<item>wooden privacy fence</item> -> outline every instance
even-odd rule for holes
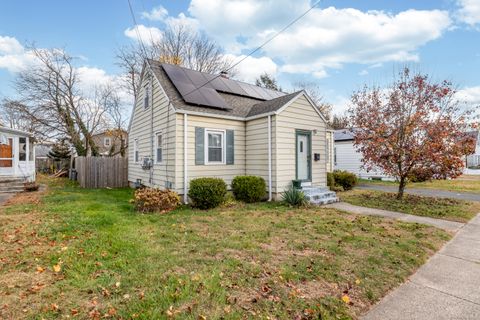
[[[128,187],[128,178],[127,174],[128,170],[128,165],[127,158],[119,157],[75,157],[75,169],[77,173],[77,180],[82,188],[109,188]]]

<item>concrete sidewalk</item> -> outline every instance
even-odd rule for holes
[[[425,224],[434,226],[445,230],[450,231],[456,232],[466,224],[463,223],[450,221],[432,218],[413,215],[379,209],[369,208],[358,206],[343,202],[338,202],[325,206],[328,207],[333,208],[357,214],[365,215],[380,216],[390,218],[407,222],[413,222]]]
[[[1,206],[9,199],[15,195],[11,193],[0,193],[0,206]]]
[[[405,193],[410,194],[422,196],[431,197],[449,198],[470,201],[480,201],[480,194],[464,192],[457,192],[442,190],[435,189],[431,189],[409,188],[408,187],[405,189]],[[394,193],[398,191],[398,187],[394,186],[390,186],[370,184],[361,184],[355,188],[361,189],[381,191],[388,192],[394,192]]]
[[[480,214],[460,229],[453,239],[449,242],[424,265],[405,283],[393,291],[384,298],[361,319],[368,320],[438,320],[449,319],[476,320],[480,319]]]

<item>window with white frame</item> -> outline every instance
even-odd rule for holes
[[[110,147],[111,145],[111,138],[109,137],[105,137],[104,140],[104,146],[106,147]]]
[[[150,93],[151,95],[150,84],[151,83],[147,82],[144,87],[144,109],[146,109],[149,107]]]
[[[205,130],[206,142],[205,146],[206,146],[205,158],[207,164],[225,164],[225,131],[221,130]]]
[[[155,162],[157,163],[161,163],[163,160],[163,133],[161,132],[157,132],[155,136],[155,151],[156,149],[155,158]]]
[[[334,147],[334,163],[336,166],[337,162],[337,149],[338,148]]]
[[[138,143],[138,139],[135,139],[134,142],[134,162],[137,163],[139,162],[139,158]]]

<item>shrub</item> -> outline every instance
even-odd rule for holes
[[[332,172],[327,172],[327,185],[332,191],[335,186],[335,182],[334,173]]]
[[[234,195],[237,200],[243,201],[248,203],[257,202],[261,200],[265,196],[266,192],[266,184],[264,179],[260,177],[254,176],[238,176],[233,179],[232,184],[232,190]]]
[[[353,189],[354,185],[355,187],[357,183],[357,178],[355,174],[345,171],[335,170],[333,174],[334,174],[334,178],[335,184],[336,186],[340,186],[346,191]]]
[[[134,197],[131,202],[133,203],[136,211],[144,213],[149,212],[159,212],[164,213],[172,210],[176,208],[180,203],[180,199],[179,195],[175,192],[167,189],[163,190],[156,188],[140,188],[135,191]]]
[[[282,196],[282,200],[288,204],[294,207],[298,207],[306,205],[308,202],[304,193],[300,190],[296,188],[292,185],[286,190],[285,190]]]
[[[29,192],[38,191],[40,186],[35,182],[25,182],[24,185],[24,191]]]
[[[408,178],[411,182],[422,182],[429,181],[433,178],[433,174],[434,175],[432,170],[424,169],[413,169],[410,174]]]
[[[188,195],[191,199],[193,203],[193,206],[202,209],[207,209],[214,208],[220,205],[224,201],[227,190],[227,186],[225,182],[221,179],[217,178],[198,178],[190,181],[190,186],[189,190]]]

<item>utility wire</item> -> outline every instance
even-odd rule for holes
[[[298,17],[283,28],[263,43],[260,46],[253,50],[247,55],[223,71],[227,72],[234,68],[261,49],[285,31],[290,27],[300,20],[316,7],[322,0],[318,0],[307,10]],[[192,90],[184,95],[185,97],[189,95],[210,83],[222,75],[220,74],[214,77],[200,86]]]
[[[130,13],[134,24],[135,30],[136,33],[141,46],[141,50],[143,50],[144,59],[146,59],[148,58],[147,53],[147,51],[143,42],[141,35],[139,31],[138,26],[133,9],[130,0],[127,0],[128,2]]]

